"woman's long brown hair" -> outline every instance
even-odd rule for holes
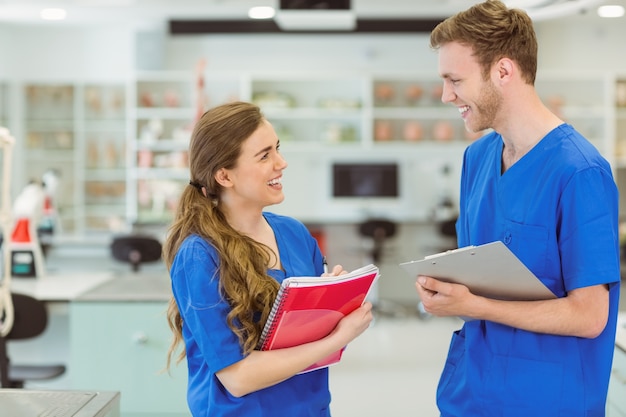
[[[197,123],[192,134],[189,149],[191,184],[184,189],[181,195],[174,220],[170,227],[163,248],[163,258],[170,271],[177,252],[185,238],[192,234],[196,234],[204,238],[214,246],[220,258],[218,273],[221,293],[231,308],[227,318],[228,325],[238,337],[244,354],[249,353],[256,347],[279,287],[277,281],[266,274],[272,254],[269,248],[238,232],[229,225],[220,207],[221,186],[215,181],[215,174],[222,168],[231,169],[235,167],[244,141],[251,136],[264,120],[259,108],[253,104],[242,102],[234,102],[209,109]],[[168,323],[173,333],[173,339],[168,352],[166,369],[170,366],[172,357],[183,340],[182,335],[183,321],[176,301],[173,296],[169,302],[167,313]],[[176,359],[177,363],[183,360],[186,353],[184,347]],[[207,275],[206,280],[214,279]]]

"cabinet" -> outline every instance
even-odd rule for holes
[[[168,302],[158,301],[75,301],[70,302],[70,347],[71,359],[69,368],[71,383],[75,389],[105,391],[119,391],[121,395],[121,409],[122,415],[153,417],[166,416],[170,417],[189,416],[186,400],[187,374],[185,361],[171,367],[170,372],[163,372],[172,334],[166,324],[165,312]]]
[[[188,181],[186,150],[194,117],[198,112],[198,99],[204,99],[205,108],[237,98],[257,103],[274,127],[281,141],[281,149],[289,164],[284,179],[286,201],[271,209],[298,217],[305,221],[357,221],[361,216],[385,215],[401,221],[426,221],[442,198],[456,198],[462,152],[466,146],[481,135],[467,133],[455,106],[441,103],[442,81],[434,74],[399,72],[382,73],[239,73],[223,74],[207,72],[203,74],[204,89],[199,91],[197,76],[189,72],[151,72],[138,74],[129,88],[132,99],[129,110],[132,123],[127,199],[129,220],[139,223],[170,222],[181,189]],[[566,121],[572,124],[596,146],[613,163],[614,146],[612,89],[614,80],[609,74],[560,74],[542,73],[537,82],[537,88],[543,100]],[[392,199],[338,199],[331,196],[333,163],[355,161],[398,163],[401,182],[399,197]]]
[[[126,181],[125,172],[126,124],[125,83],[28,83],[23,86],[24,102],[24,136],[23,153],[25,181],[41,181],[46,172],[54,172],[60,181],[52,197],[53,208],[56,216],[55,226],[58,233],[67,236],[78,236],[110,230],[111,226],[125,223],[125,195]]]

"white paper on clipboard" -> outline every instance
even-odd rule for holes
[[[472,293],[490,298],[504,300],[537,300],[557,298],[500,240],[482,245],[465,247],[428,256],[423,259],[399,264],[404,269],[413,277],[420,275],[430,276],[448,282],[459,283],[467,286]]]

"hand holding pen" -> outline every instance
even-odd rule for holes
[[[344,268],[340,265],[335,265],[332,269],[332,271],[329,271],[328,264],[326,257],[324,257],[323,260],[323,268],[324,274],[323,272],[322,276],[336,276],[347,273],[349,271],[344,270]]]

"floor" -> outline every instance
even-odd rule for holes
[[[387,414],[426,417],[439,417],[435,402],[435,390],[445,360],[452,331],[460,328],[462,321],[456,318],[431,318],[421,319],[415,314],[398,317],[379,317],[367,331],[348,346],[340,363],[331,368],[331,391],[333,398],[331,405],[331,410],[334,417],[379,417]]]

